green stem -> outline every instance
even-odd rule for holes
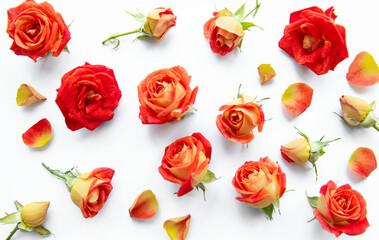
[[[372,127],[378,131],[379,131],[379,129],[378,125],[374,124],[376,125],[372,125],[374,126]]]
[[[103,41],[102,44],[104,44],[109,41],[113,39],[116,39],[118,37],[127,35],[135,33],[140,32],[140,29],[138,29],[128,32],[119,34],[113,35]]]
[[[10,234],[6,239],[6,240],[10,240],[13,235],[18,231],[16,230],[19,230],[18,226],[19,224],[16,225],[16,226]]]
[[[244,22],[242,21],[247,18],[249,15],[255,11],[257,12],[254,13],[254,17],[255,16],[260,7],[260,3],[258,3],[258,0],[256,2],[256,7],[253,9],[240,20],[240,22]]]
[[[317,167],[315,163],[312,163],[315,170],[316,178],[316,182],[318,179],[318,174]]]
[[[54,170],[50,168],[46,165],[43,163],[42,162],[43,167],[44,167],[51,173],[59,178],[64,181],[66,181],[66,176],[65,178],[64,174],[60,173],[60,171],[58,170]]]

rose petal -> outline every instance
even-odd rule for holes
[[[349,166],[352,171],[364,178],[367,178],[373,170],[374,171],[377,167],[377,163],[375,155],[373,151],[369,148],[364,147],[360,147],[354,151],[351,156],[349,162]]]
[[[50,122],[45,118],[39,121],[26,131],[22,136],[23,141],[27,146],[32,147],[41,147],[44,145],[51,139],[52,135],[52,128]]]
[[[38,101],[45,100],[46,100],[46,97],[45,97],[39,93],[32,87],[29,85],[25,84],[21,84],[17,92],[17,98],[16,96],[17,105],[20,106],[26,106]]]
[[[258,72],[260,77],[261,85],[262,85],[271,79],[276,76],[275,70],[272,68],[270,64],[261,64],[258,68]]]
[[[379,68],[374,59],[373,56],[368,53],[369,52],[361,51],[355,58],[351,64],[349,68],[349,70],[346,76],[347,80],[351,83],[355,85],[364,86],[370,86],[375,84],[379,82]]]
[[[155,216],[158,210],[158,203],[156,199],[155,195],[151,190],[147,190],[143,192],[136,198],[136,199],[133,204],[129,209],[129,213],[131,218],[144,219],[149,219]]]
[[[184,240],[186,237],[188,232],[190,221],[191,215],[186,215],[188,216],[179,217],[170,219],[164,222],[163,227],[167,232],[167,233],[172,240]]]
[[[292,113],[292,114],[299,115],[305,111],[310,105],[312,100],[313,94],[313,89],[308,85],[304,83],[296,83],[291,85],[287,88],[282,96],[282,104],[286,110]]]

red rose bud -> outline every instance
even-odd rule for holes
[[[284,28],[284,35],[279,42],[279,47],[295,59],[298,64],[302,64],[306,66],[318,75],[325,74],[330,70],[334,70],[338,63],[348,57],[348,52],[346,44],[346,39],[345,28],[342,26],[334,23],[335,18],[337,17],[334,13],[334,6],[324,11],[318,7],[315,6],[291,13],[290,18],[290,23]]]
[[[55,12],[54,8],[47,2],[44,2],[39,4],[32,0],[27,0],[18,6],[8,10],[8,21],[7,32],[14,41],[10,49],[15,52],[16,55],[24,55],[29,57],[36,62],[37,58],[44,57],[51,52],[53,56],[58,56],[66,46],[68,41],[70,40],[70,33],[60,13]]]
[[[143,31],[148,34],[153,36],[158,40],[162,38],[168,31],[171,27],[175,26],[177,17],[175,16],[170,8],[165,8],[159,7],[161,8],[156,8],[148,13],[146,17],[146,21],[143,26]]]

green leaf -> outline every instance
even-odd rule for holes
[[[147,34],[141,34],[143,35],[139,35],[139,36],[135,38],[138,39],[144,39],[152,37],[151,36]]]
[[[51,234],[51,232],[43,227],[44,226],[39,225],[41,226],[34,227],[33,230],[39,234],[41,236],[46,236],[50,234]]]
[[[66,45],[63,50],[64,51],[68,52],[69,54],[70,52],[68,48],[67,45]]]
[[[250,26],[251,27],[258,26],[253,23],[249,22],[242,22],[241,24],[243,28],[243,30],[249,30]]]
[[[16,213],[9,214],[6,216],[0,219],[0,223],[8,224],[12,224],[21,222],[21,216],[20,212],[16,212]]]
[[[19,212],[20,212],[23,207],[18,201],[14,201],[16,208]]]
[[[281,214],[280,210],[280,206],[279,199],[277,199],[273,204],[276,209],[278,209],[279,214]]]
[[[133,14],[127,11],[124,11],[134,17],[135,20],[139,22],[144,23],[146,20],[146,16],[138,12],[138,9],[136,14]]]
[[[70,24],[67,25],[68,28],[70,28],[74,21],[74,19],[73,19]]]
[[[315,196],[313,197],[309,197],[307,194],[306,192],[306,194],[309,204],[312,206],[310,207],[317,208],[317,204],[319,197]]]
[[[309,143],[309,137],[304,133],[294,126],[294,127],[298,132],[298,134],[305,138]]]
[[[214,181],[220,179],[216,177],[214,173],[209,170],[207,170],[207,172],[205,176],[202,181],[204,183],[210,183]]]
[[[247,3],[244,3],[233,15],[233,17],[239,21],[241,21],[242,17],[243,18],[245,10],[245,4]]]
[[[197,190],[201,189],[203,192],[204,201],[206,201],[205,192],[206,192],[206,188],[202,182],[200,182],[197,186],[196,184],[196,188]]]
[[[270,205],[266,207],[261,209],[262,211],[269,220],[273,220],[272,215],[274,210],[274,206],[275,205],[271,204]]]
[[[18,227],[19,227],[19,229],[24,231],[31,232],[33,229],[22,222],[21,222]]]
[[[197,112],[197,110],[194,106],[193,108],[193,105],[191,105],[188,110],[187,113]]]

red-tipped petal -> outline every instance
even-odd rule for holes
[[[130,217],[140,219],[149,219],[155,216],[158,210],[158,203],[156,199],[155,195],[151,190],[147,190],[143,192],[136,198],[136,199],[133,204],[129,209],[129,211]]]
[[[282,96],[282,104],[286,110],[287,110],[293,114],[298,115],[299,115],[305,111],[310,105],[312,100],[313,94],[313,89],[308,85],[304,83],[296,83],[291,85],[287,88]]]
[[[270,64],[261,64],[258,68],[258,72],[260,77],[261,85],[262,85],[271,79],[276,76],[275,70],[272,68]]]
[[[167,233],[172,240],[185,240],[186,237],[189,229],[190,220],[191,216],[187,215],[188,216],[179,217],[170,219],[164,222],[163,227],[167,232]]]
[[[18,106],[26,106],[38,101],[46,100],[46,97],[45,97],[39,93],[32,87],[29,85],[25,84],[21,84],[19,88],[18,88],[16,100]]]
[[[364,178],[367,178],[373,170],[374,171],[377,167],[377,163],[376,158],[374,153],[371,149],[363,147],[360,147],[354,151],[351,156],[349,162],[349,166],[352,171]]]
[[[371,56],[368,52],[362,51],[355,58],[351,64],[349,68],[349,70],[346,76],[347,80],[351,83],[355,85],[364,86],[370,86],[375,84],[379,82],[379,68],[372,55]]]
[[[25,144],[30,147],[41,147],[44,145],[51,139],[52,135],[52,128],[50,122],[45,118],[39,121],[30,128],[23,134],[22,133],[22,138]]]

